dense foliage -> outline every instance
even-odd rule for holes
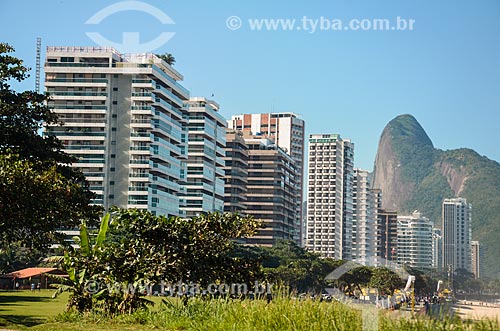
[[[198,284],[202,287],[209,283],[233,282],[248,283],[254,281],[260,270],[260,265],[250,258],[231,256],[235,244],[234,240],[254,235],[262,223],[249,216],[243,217],[237,214],[223,213],[213,213],[205,214],[189,219],[174,217],[157,216],[147,211],[115,209],[111,221],[109,213],[103,218],[99,232],[95,240],[90,239],[86,225],[82,224],[80,234],[80,249],[71,249],[64,255],[64,267],[69,275],[69,283],[60,286],[56,295],[66,290],[71,293],[68,308],[74,308],[80,312],[102,309],[107,313],[118,313],[131,312],[149,303],[142,297],[143,291],[150,292],[153,285],[158,285],[162,282],[190,284]]]
[[[31,91],[17,92],[11,89],[10,80],[24,81],[28,76],[28,69],[23,65],[23,61],[10,55],[15,50],[10,46],[0,42],[0,262],[0,271],[10,271],[17,261],[9,260],[10,252],[15,247],[39,253],[38,259],[54,241],[57,229],[78,226],[82,219],[97,220],[102,209],[90,205],[92,194],[89,190],[82,174],[70,169],[69,164],[74,160],[61,150],[62,144],[54,137],[40,136],[40,131],[45,123],[50,124],[57,124],[57,115],[46,106],[47,96]]]

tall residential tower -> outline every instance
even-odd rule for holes
[[[77,161],[71,165],[82,171],[96,195],[94,202],[108,208],[115,205],[120,207],[146,209],[156,214],[184,216],[183,210],[185,191],[187,148],[187,110],[183,105],[189,98],[189,92],[179,83],[183,78],[181,74],[153,54],[122,55],[112,48],[92,47],[48,47],[46,52],[45,73],[45,87],[50,96],[49,105],[64,124],[47,126],[44,134],[57,137],[63,142],[65,152],[75,157]]]
[[[444,199],[442,206],[442,225],[441,229],[442,243],[442,267],[446,270],[451,267],[452,270],[460,269],[464,269],[471,272],[471,245],[472,237],[471,232],[472,206],[463,198]]]
[[[353,194],[353,227],[352,258],[363,265],[370,264],[378,264],[377,258],[378,252],[378,229],[377,225],[378,205],[378,200],[380,191],[371,189],[371,175],[368,171],[360,169],[354,169]]]
[[[217,211],[221,213],[224,209],[224,162],[226,142],[226,121],[219,112],[219,106],[215,101],[207,99],[203,97],[191,97],[186,103],[186,107],[189,115],[188,122],[188,158],[187,163],[186,204],[184,208],[187,217],[192,217],[202,213]]]
[[[309,139],[308,195],[307,206],[307,249],[319,253],[323,256],[339,259],[352,259],[352,237],[353,197],[353,176],[354,146],[349,139],[343,139],[337,134],[311,134]]]
[[[259,230],[255,236],[246,239],[246,243],[265,246],[273,246],[277,240],[296,240],[296,227],[299,216],[296,212],[296,203],[299,193],[297,169],[293,160],[287,153],[275,144],[273,140],[260,136],[244,135],[245,143],[248,147],[248,169],[246,202],[245,203],[246,208],[245,212],[264,222],[265,228]]]
[[[281,113],[245,114],[232,116],[231,120],[228,120],[228,128],[242,131],[246,134],[257,135],[272,139],[276,145],[289,155],[294,160],[297,174],[297,188],[298,192],[295,211],[299,217],[295,217],[298,223],[295,224],[296,230],[294,237],[297,242],[301,245],[304,235],[304,227],[301,220],[303,197],[303,186],[304,182],[303,178],[304,166],[305,124],[303,120],[293,113],[285,112]]]

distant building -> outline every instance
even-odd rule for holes
[[[442,264],[441,266],[442,258],[442,242],[441,229],[433,228],[432,231],[432,268],[435,269],[442,269]]]
[[[337,134],[312,134],[309,138],[309,151],[307,217],[307,249],[319,253],[323,256],[339,259],[352,259],[352,228],[353,206],[353,177],[354,145],[349,139],[343,139]]]
[[[222,212],[224,208],[224,162],[226,142],[226,121],[219,112],[219,106],[215,101],[207,99],[203,97],[192,97],[184,104],[188,110],[188,151],[185,204],[183,208],[187,217],[192,217],[202,213],[218,211]]]
[[[397,258],[398,264],[404,266],[406,265],[419,270],[431,269],[432,263],[432,224],[430,220],[417,211],[408,216],[398,216],[397,235]]]
[[[225,159],[225,178],[224,211],[229,212],[237,212],[241,214],[244,214],[246,210],[248,176],[248,146],[245,142],[242,132],[230,129],[227,129],[226,134],[226,151],[224,161]]]
[[[277,113],[245,114],[232,116],[228,122],[228,128],[241,131],[248,135],[262,136],[271,140],[294,160],[297,176],[296,181],[298,185],[297,189],[299,194],[297,195],[295,211],[299,217],[294,217],[298,223],[294,226],[299,230],[295,235],[295,239],[301,246],[303,245],[304,229],[301,216],[302,215],[303,191],[305,136],[305,122],[297,114],[286,112]]]
[[[379,209],[377,217],[378,221],[377,227],[378,231],[378,256],[382,259],[392,262],[397,263],[397,240],[398,213],[395,211],[390,211]]]
[[[369,261],[374,262],[378,254],[377,221],[377,216],[378,212],[377,207],[377,194],[379,194],[379,190],[371,190],[371,175],[368,171],[359,169],[354,169],[353,192],[353,229],[352,252],[352,258],[364,265]]]
[[[296,211],[296,203],[300,192],[297,180],[298,176],[294,160],[283,150],[276,145],[273,140],[260,136],[244,134],[245,143],[248,147],[248,167],[246,209],[246,213],[264,222],[265,228],[258,231],[256,235],[245,240],[247,244],[266,246],[272,246],[278,240],[294,240],[298,243],[298,227],[300,216]]]
[[[479,241],[471,241],[471,270],[474,275],[475,278],[477,279],[481,278],[482,274],[482,252],[481,248],[480,243]]]
[[[446,269],[450,268],[453,270],[460,269],[464,269],[470,272],[472,264],[471,259],[471,233],[472,205],[468,204],[466,199],[460,198],[444,199],[442,206],[442,262],[442,267]]]

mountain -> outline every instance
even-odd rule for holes
[[[435,148],[431,140],[416,119],[410,115],[400,115],[389,122],[382,132],[375,161],[373,187],[382,189],[383,209],[396,210],[402,213],[409,213],[417,209],[422,212],[439,226],[441,222],[441,205],[444,198],[462,197],[472,204],[472,240],[480,240],[483,251],[483,266],[484,274],[489,277],[500,277],[500,244],[497,238],[500,234],[500,164],[467,148],[445,151]]]

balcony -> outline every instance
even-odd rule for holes
[[[107,79],[103,78],[53,78],[51,79],[47,78],[45,83],[107,83],[108,81]]]
[[[107,92],[94,92],[76,91],[48,91],[49,96],[102,96],[106,97],[107,96]]]

